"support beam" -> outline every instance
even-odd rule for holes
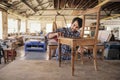
[[[110,0],[110,2],[120,2],[120,0]]]
[[[104,1],[95,7],[106,5],[104,4],[107,4],[109,2],[120,2],[120,0],[106,0]],[[105,20],[116,17],[120,16],[120,14],[116,14],[118,15],[110,16],[102,19],[100,20]]]
[[[109,0],[104,0],[104,1],[100,3],[96,6],[94,7],[99,7],[104,5],[108,3],[109,2],[111,1]]]
[[[7,9],[9,8],[4,5],[0,3],[0,9],[5,10],[9,10]]]
[[[2,32],[3,30],[2,35],[2,39],[6,39],[8,36],[8,24],[7,19],[8,21],[8,15],[6,11],[2,11],[2,29],[3,27]]]
[[[24,4],[28,6],[32,11],[36,12],[36,10],[30,5],[25,1],[27,0],[21,0]]]
[[[100,7],[106,4],[111,1],[115,1],[113,0],[104,0],[104,1],[100,3],[96,6],[94,7]],[[72,15],[77,15],[83,11],[80,10],[75,10],[77,11],[73,11]]]
[[[12,6],[14,6],[18,5],[22,2],[17,2],[17,3]]]
[[[109,2],[120,2],[120,0],[104,0],[104,1],[100,3],[95,7],[99,7],[104,5],[108,3]]]
[[[21,19],[18,19],[18,35],[20,35],[21,23]]]
[[[15,13],[9,10],[7,13],[13,15],[17,18],[22,19],[28,19],[25,17],[23,17],[18,14]]]
[[[41,1],[40,0],[36,0],[40,6]]]
[[[112,16],[101,19],[101,20],[105,20],[117,17],[120,17],[120,14],[116,14],[112,15]]]

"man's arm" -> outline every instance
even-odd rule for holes
[[[58,37],[58,33],[49,33],[48,36],[49,39],[56,37]]]
[[[55,32],[51,32],[46,35],[47,38],[50,39],[52,38],[61,36],[62,31],[61,33],[62,30],[63,32],[63,28],[59,28],[61,29],[57,29]]]

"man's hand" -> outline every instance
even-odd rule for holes
[[[84,48],[83,47],[79,47],[78,50],[79,53],[83,53],[84,52]]]
[[[58,32],[57,35],[57,37],[63,36],[64,35],[60,32]]]

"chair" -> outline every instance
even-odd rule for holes
[[[52,55],[51,54],[52,50],[56,50],[58,46],[59,45],[48,45],[49,49],[49,60],[50,60]]]
[[[96,55],[97,43],[98,41],[97,40],[98,34],[98,30],[100,21],[99,17],[100,19],[100,7],[95,7],[97,8],[90,9],[83,11],[80,12],[81,15],[83,15],[83,26],[81,32],[81,38],[77,39],[71,38],[67,38],[59,37],[58,40],[59,56],[59,66],[61,66],[61,47],[60,49],[61,44],[64,44],[72,46],[71,47],[71,54],[72,58],[71,59],[72,71],[72,75],[74,75],[74,67],[75,65],[74,64],[75,60],[76,46],[82,46],[80,47],[88,46],[92,46],[93,48],[93,52],[94,66],[95,70],[97,70],[97,62]],[[90,14],[94,14],[92,13],[97,13],[97,17],[96,22],[97,20],[96,25],[95,33],[94,37],[90,38],[85,38],[83,37],[85,29],[85,15]]]
[[[96,13],[96,18],[97,16],[96,21],[96,23],[93,23],[90,28],[91,28],[91,34],[93,32],[95,33],[91,36],[93,37],[87,37],[92,39],[95,41],[93,43],[89,45],[89,42],[81,46],[82,49],[87,49],[88,51],[88,49],[93,51],[93,55],[94,63],[95,70],[97,70],[97,56],[96,58],[97,51],[98,49],[102,49],[102,60],[104,57],[103,53],[104,47],[105,46],[97,45],[98,41],[98,35],[100,20],[100,7],[98,7],[96,8],[90,9],[85,11],[85,13],[83,13],[83,25],[81,37],[84,38],[85,33],[85,29],[86,25],[85,24],[85,19],[87,18],[85,18],[87,14],[91,14]],[[83,58],[84,50],[82,50],[81,55],[81,61],[83,65]],[[85,39],[87,39],[86,37]]]
[[[58,43],[56,41],[54,41],[54,39],[53,40],[52,39],[50,41],[48,40],[48,48],[49,48],[49,54],[48,55],[49,55],[49,61],[51,59],[51,52],[52,52],[52,50],[56,50],[58,46]],[[57,30],[57,24],[56,24],[57,16],[60,16],[63,17],[64,21],[67,26],[66,20],[64,15],[61,15],[60,13],[57,12],[57,15],[55,16],[55,21],[53,22],[53,32]],[[62,34],[59,35],[62,36]],[[57,37],[56,37],[57,38]],[[55,40],[56,40],[56,39]]]

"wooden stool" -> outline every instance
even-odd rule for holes
[[[51,58],[51,52],[52,50],[56,50],[58,46],[59,45],[48,45],[49,49],[49,54],[48,52],[49,56],[49,61]]]
[[[16,53],[15,49],[5,48],[7,49],[4,49],[5,54],[5,58],[8,63],[9,60],[13,61],[14,59],[15,61]]]
[[[11,61],[15,60],[16,55],[16,51],[13,49],[9,50],[7,52],[7,61],[11,60]]]

